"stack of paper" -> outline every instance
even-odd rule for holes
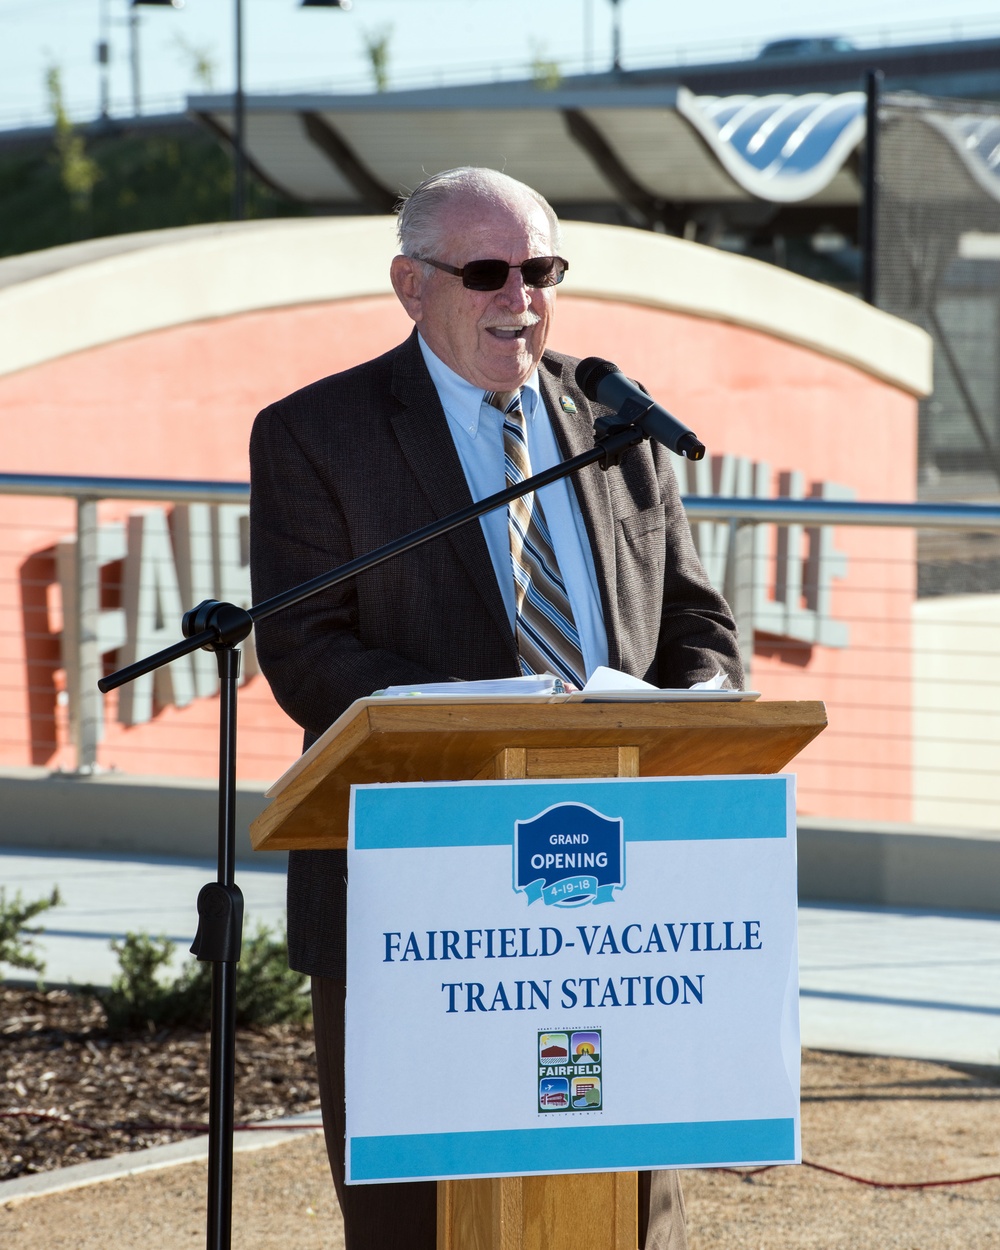
[[[430,683],[419,685],[396,685],[374,693],[378,696],[392,697],[434,695],[497,697],[509,695],[549,695],[570,693],[563,681],[554,675],[547,673],[512,678],[457,682]],[[607,694],[641,690],[654,691],[658,688],[647,682],[606,666],[598,666],[582,690],[584,694]],[[710,681],[695,684],[691,690],[720,690],[724,688],[725,676],[720,670]]]
[[[550,674],[542,674],[503,679],[493,679],[459,682],[428,683],[419,685],[396,685],[377,691],[374,695],[391,697],[433,695],[450,695],[494,697],[505,695],[543,695],[567,693],[562,679]]]

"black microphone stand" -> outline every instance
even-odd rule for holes
[[[202,887],[197,900],[198,929],[190,951],[201,961],[212,963],[212,987],[207,1229],[207,1250],[228,1250],[231,1245],[236,1022],[235,975],[242,948],[243,896],[235,882],[236,730],[237,694],[240,660],[238,644],[251,634],[254,623],[463,525],[495,509],[599,461],[603,470],[618,464],[623,452],[648,436],[625,412],[599,419],[595,424],[595,447],[328,572],[245,609],[208,599],[183,615],[184,640],[102,678],[97,685],[104,694],[201,648],[216,652],[220,679],[218,860],[217,880]]]

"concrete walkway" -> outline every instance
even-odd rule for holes
[[[992,1065],[1000,1064],[1000,916],[828,904],[805,904],[800,907],[801,1040],[808,1047]],[[0,884],[33,900],[59,885],[65,904],[39,918],[47,932],[36,940],[38,952],[46,961],[48,983],[108,984],[118,965],[108,943],[131,930],[169,936],[184,953],[195,934],[197,890],[215,876],[214,864],[205,860],[0,850]],[[246,899],[247,932],[260,922],[275,930],[284,923],[284,869],[280,863],[269,864],[262,855],[260,866],[240,870],[237,878]]]
[[[0,881],[9,895],[18,889],[27,900],[48,894],[57,885],[63,901],[61,906],[43,913],[35,923],[46,931],[35,940],[37,953],[46,963],[45,981],[52,984],[107,985],[118,970],[118,961],[109,944],[132,931],[167,937],[177,943],[176,967],[191,945],[197,926],[197,896],[203,885],[216,879],[216,862],[208,860],[109,854],[70,854],[57,851],[23,852],[0,851]],[[285,865],[261,855],[261,866],[238,870],[237,880],[245,900],[245,934],[251,933],[259,922],[271,929],[284,928]],[[4,969],[9,978],[30,979],[30,974]]]
[[[1000,917],[925,910],[827,904],[799,906],[800,966],[800,1016],[803,1045],[816,1048],[988,1065],[1000,1065]]]

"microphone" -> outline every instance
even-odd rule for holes
[[[704,458],[706,448],[690,429],[652,399],[642,388],[625,376],[617,365],[597,357],[589,357],[578,363],[575,373],[576,381],[588,399],[617,410],[618,417],[627,424],[637,425],[646,437],[652,438],[677,454],[696,461]]]

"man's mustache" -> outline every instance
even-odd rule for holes
[[[541,315],[531,312],[516,316],[502,319],[496,319],[481,323],[483,329],[500,328],[528,328],[540,323]]]

